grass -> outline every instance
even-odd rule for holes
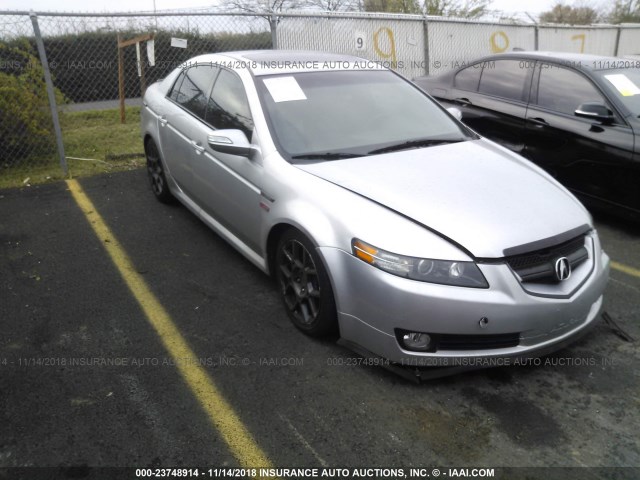
[[[119,110],[84,111],[80,112],[60,112],[60,120],[69,174],[67,178],[79,177],[142,167],[145,163],[142,142],[140,135],[140,107],[126,107],[127,124],[120,124]],[[65,178],[60,165],[56,149],[49,156],[29,159],[23,165],[0,170],[0,188],[6,188],[45,183]],[[71,159],[67,157],[81,158],[85,160]]]

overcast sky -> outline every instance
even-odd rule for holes
[[[101,12],[106,11],[110,12],[131,11],[151,11],[155,8],[153,0],[92,0],[88,2],[84,0],[0,0],[0,10],[17,10],[50,11]],[[537,14],[548,9],[555,4],[558,0],[495,0],[490,9],[508,12],[526,12]],[[155,0],[156,10],[200,8],[217,4],[216,0]]]

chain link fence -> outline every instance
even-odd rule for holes
[[[120,88],[127,105],[138,105],[146,87],[164,76],[189,58],[204,53],[273,48],[269,17],[242,14],[220,15],[197,13],[165,14],[106,14],[84,15],[40,14],[33,18],[26,14],[4,14],[0,12],[0,173],[20,168],[26,178],[30,172],[50,168],[59,161],[66,175],[66,161],[70,159],[104,162],[105,158],[86,159],[73,157],[78,150],[74,133],[77,123],[72,117],[73,112],[119,108]],[[59,151],[67,150],[68,157],[57,153],[56,123],[49,105],[42,59],[39,55],[33,20],[37,24],[48,64],[56,106],[54,116],[60,111],[62,130]],[[128,118],[133,128],[137,128],[137,118]],[[141,142],[136,150],[142,151]]]
[[[380,62],[385,66],[398,71],[409,78],[425,74],[426,23],[423,16],[413,15],[368,14],[364,15],[326,14],[307,14],[298,16],[290,15],[279,18],[276,31],[278,48],[287,49],[316,50],[348,54]]]
[[[13,168],[35,169],[49,167],[59,161],[65,170],[64,147],[69,144],[74,124],[65,122],[66,111],[118,108],[121,92],[128,105],[138,105],[146,86],[163,77],[182,62],[202,53],[274,48],[316,50],[350,54],[381,62],[410,78],[426,74],[437,74],[484,55],[517,49],[565,51],[616,56],[640,53],[640,26],[605,26],[567,27],[498,22],[481,22],[410,15],[341,13],[285,13],[258,15],[243,13],[227,13],[65,14],[42,13],[31,17],[26,12],[0,12],[0,173]],[[52,81],[48,95],[43,57],[38,53],[38,40],[42,41]],[[57,143],[56,128],[58,111],[62,114],[62,134]]]
[[[69,102],[79,103],[114,100],[119,98],[118,63],[118,36],[122,41],[153,35],[154,57],[149,59],[145,42],[140,43],[140,60],[143,70],[139,69],[136,44],[122,48],[124,71],[124,93],[126,98],[140,97],[146,86],[165,76],[180,64],[192,57],[203,53],[272,48],[269,22],[261,17],[233,15],[182,14],[176,15],[74,17],[70,16],[41,16],[39,21],[49,62],[55,85]]]
[[[279,19],[276,32],[278,49],[310,49],[352,54],[381,62],[411,79],[421,75],[441,73],[482,56],[509,51],[516,49],[572,52],[611,56],[640,54],[640,27],[603,25],[576,27],[513,23],[508,21],[488,22],[449,18],[383,14],[313,14],[307,13],[303,15],[287,14]]]

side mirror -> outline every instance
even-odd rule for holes
[[[612,111],[604,105],[596,102],[588,102],[582,104],[575,110],[574,114],[579,117],[595,120],[606,124],[613,122],[615,118]]]
[[[450,114],[456,118],[457,120],[462,121],[462,114],[461,110],[455,107],[451,107],[447,108],[447,110]]]
[[[251,158],[257,150],[257,146],[251,145],[243,131],[235,129],[225,129],[221,130],[217,130],[207,138],[209,146],[215,151],[228,154]]]

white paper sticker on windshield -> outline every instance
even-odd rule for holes
[[[640,94],[640,88],[631,80],[627,76],[623,74],[614,74],[612,75],[605,75],[605,78],[619,91],[622,96],[631,96]]]
[[[273,99],[276,103],[288,101],[306,100],[307,98],[294,77],[290,76],[285,77],[271,78],[264,79],[264,83]]]

